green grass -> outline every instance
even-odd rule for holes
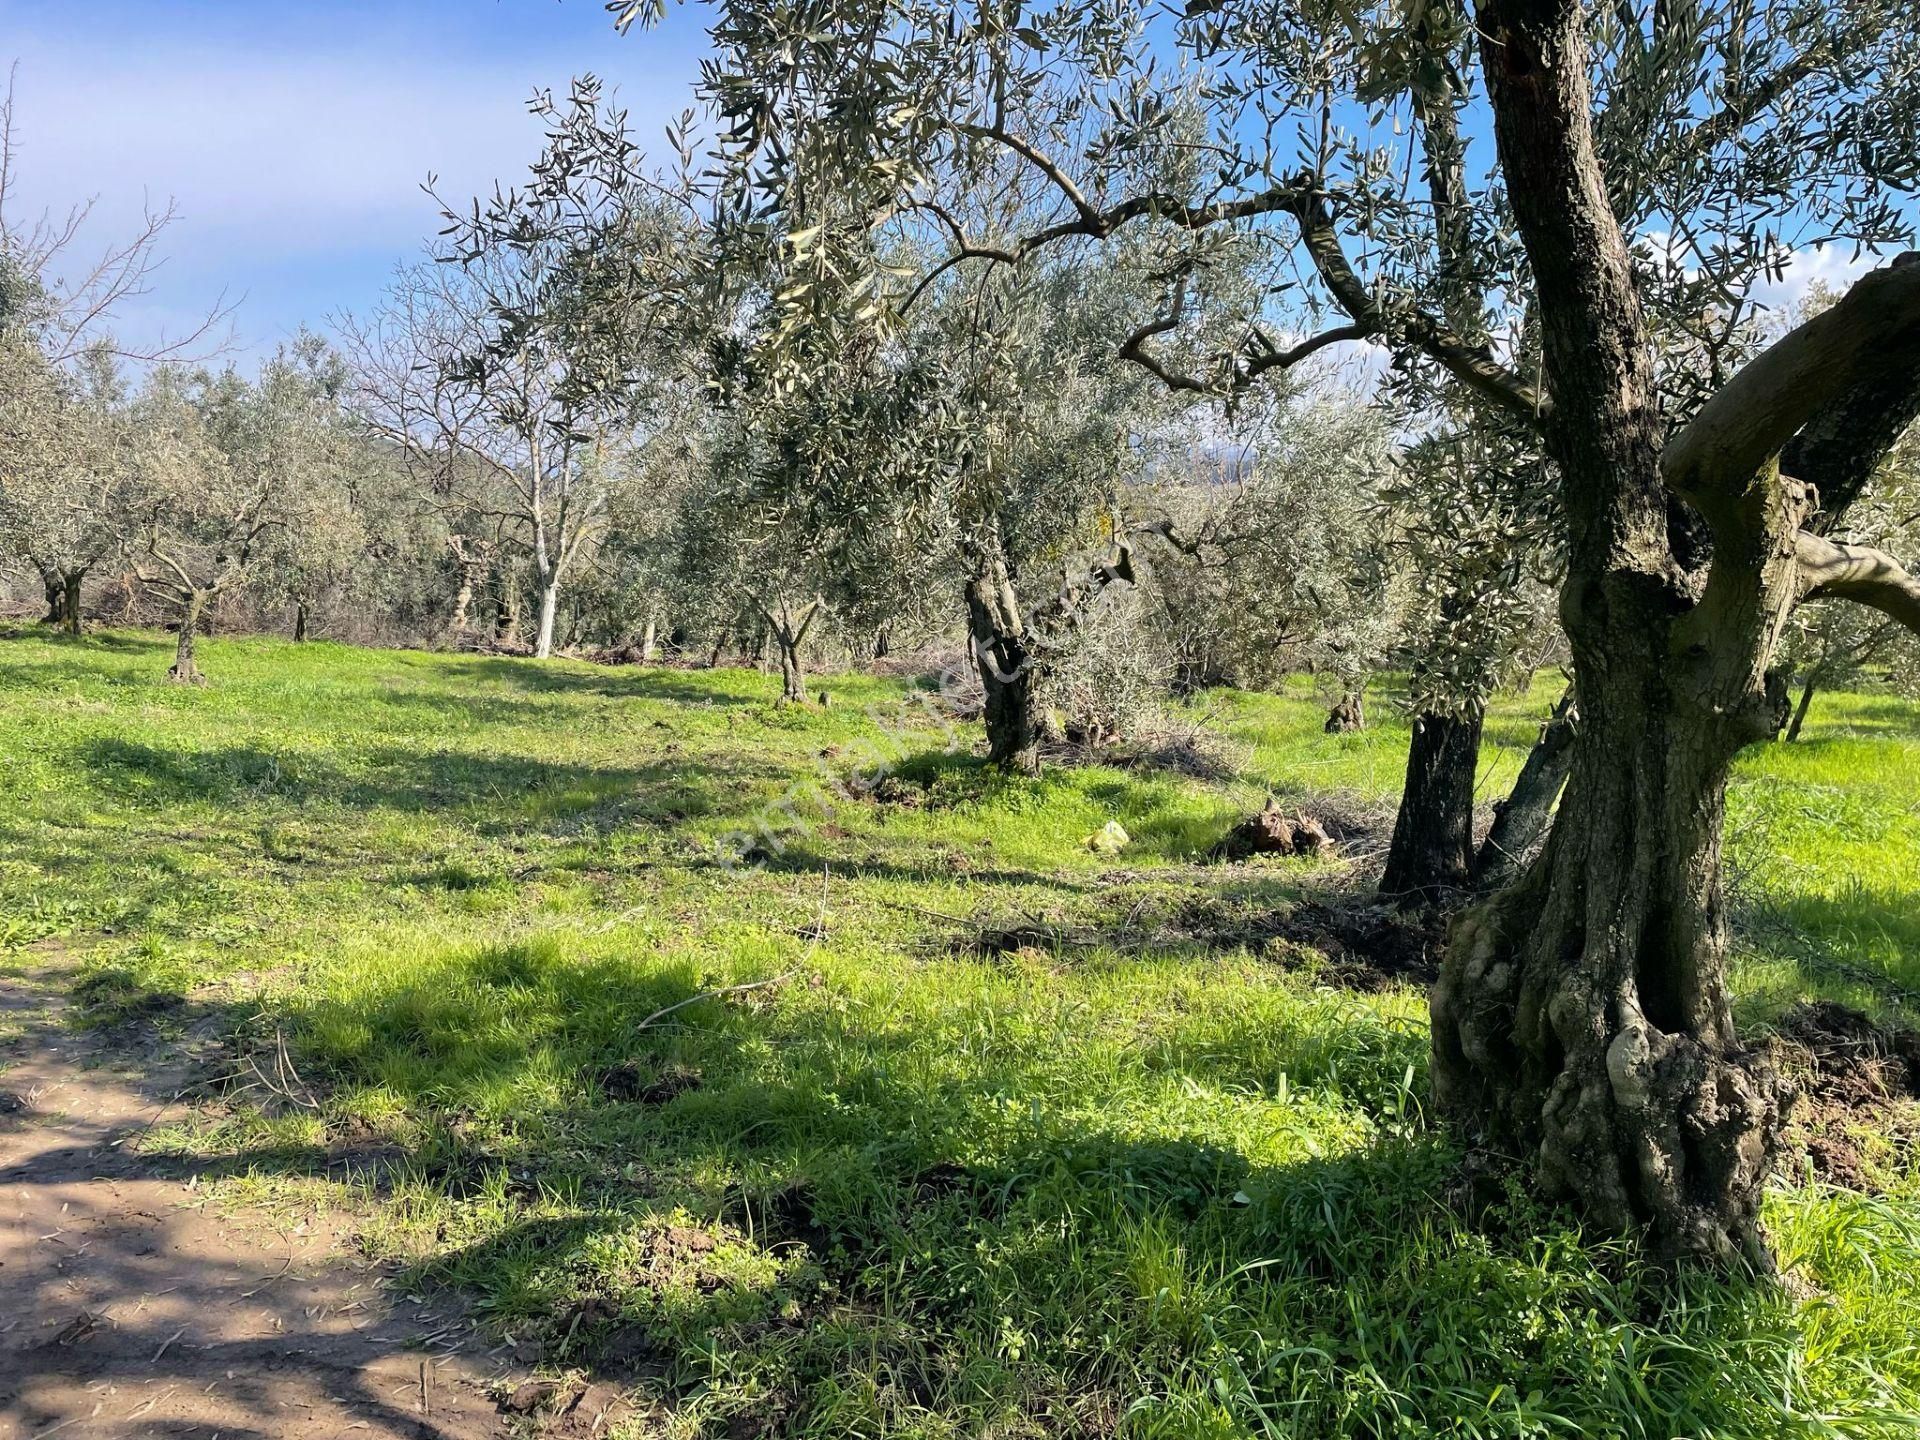
[[[1920,1174],[1890,1151],[1877,1197],[1781,1184],[1768,1217],[1791,1287],[1661,1274],[1518,1193],[1468,1206],[1449,1144],[1424,1119],[1425,1005],[1411,990],[1343,991],[1282,942],[1218,942],[1330,879],[1311,863],[1202,867],[1197,857],[1267,791],[1376,801],[1396,790],[1406,734],[1380,696],[1369,732],[1330,738],[1312,694],[1209,696],[1202,706],[1247,750],[1242,774],[1218,783],[1099,766],[1004,782],[955,752],[904,684],[840,676],[824,713],[772,708],[778,681],[749,672],[638,671],[246,640],[208,642],[209,690],[169,688],[160,638],[111,632],[73,643],[29,629],[0,634],[0,965],[41,965],[45,943],[71,950],[89,1017],[174,1024],[220,1010],[255,1044],[280,1032],[317,1111],[252,1088],[154,1142],[248,1197],[310,1196],[326,1163],[369,1251],[400,1261],[410,1284],[460,1284],[501,1329],[542,1340],[551,1364],[615,1363],[656,1403],[634,1433],[973,1436],[1756,1436],[1913,1433],[1920,1400]],[[1827,994],[1900,1015],[1920,975],[1920,712],[1878,697],[1829,697],[1816,708],[1808,740],[1746,757],[1729,800],[1744,1018],[1757,1027],[1801,995]],[[1497,794],[1554,698],[1545,685],[1493,717],[1482,790]],[[847,773],[881,760],[907,780],[904,804],[838,796]],[[954,919],[1026,925],[1042,943],[980,955]],[[1081,839],[1116,818],[1135,838],[1120,857],[1094,856]],[[725,863],[756,835],[766,863]]]

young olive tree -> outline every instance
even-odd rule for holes
[[[700,220],[681,197],[648,177],[628,135],[624,113],[604,106],[597,83],[585,78],[563,103],[541,95],[532,107],[547,126],[547,142],[526,184],[460,211],[445,207],[447,229],[425,263],[403,270],[369,320],[345,323],[345,346],[357,372],[355,407],[369,428],[407,454],[429,497],[454,518],[455,559],[478,569],[490,521],[527,557],[538,611],[532,648],[539,659],[552,655],[561,589],[605,533],[613,486],[629,470],[624,457],[647,438],[664,407],[659,392],[675,376],[676,328],[662,323],[662,300],[689,257]]]
[[[807,704],[806,643],[825,616],[827,572],[819,537],[807,529],[803,512],[786,503],[784,492],[761,489],[769,468],[781,464],[763,430],[724,422],[716,427],[714,461],[703,485],[685,495],[676,531],[678,612],[712,638],[715,664],[730,637],[744,640],[754,633],[777,650],[782,676],[781,700],[786,703]]]
[[[29,561],[42,580],[48,607],[46,619],[77,636],[83,627],[82,590],[88,575],[121,549],[133,472],[127,398],[112,359],[104,349],[91,350],[66,369],[51,364],[39,347],[17,334],[0,334],[0,545]]]
[[[1648,1230],[1659,1250],[1765,1262],[1758,1208],[1779,1135],[1786,1087],[1732,1023],[1719,857],[1728,768],[1742,748],[1773,733],[1779,639],[1799,605],[1854,602],[1920,627],[1920,586],[1891,555],[1826,536],[1808,522],[1850,504],[1920,405],[1920,263],[1897,260],[1736,370],[1661,365],[1715,329],[1792,248],[1839,240],[1890,248],[1910,241],[1911,216],[1890,198],[1920,167],[1920,75],[1912,0],[1774,0],[1729,8],[1523,0],[1320,6],[1217,0],[1171,15],[1152,5],[954,8],[927,0],[837,0],[799,12],[768,0],[720,0],[706,87],[727,126],[723,182],[777,214],[784,196],[829,182],[858,191],[884,223],[921,223],[972,266],[1018,267],[1054,247],[1143,229],[1191,239],[1238,230],[1258,234],[1290,268],[1222,363],[1236,377],[1366,338],[1537,439],[1566,541],[1560,601],[1581,708],[1565,795],[1540,858],[1459,924],[1432,1002],[1435,1100],[1469,1136],[1527,1161],[1544,1191],[1575,1198],[1602,1227]],[[989,155],[1021,157],[1058,200],[1045,223],[988,241],[924,220],[926,199]],[[1183,274],[1171,270],[1157,336],[1182,324]],[[1204,166],[1173,164],[1191,145],[1198,114]],[[1483,312],[1464,325],[1463,290]]]
[[[857,611],[874,600],[858,592],[891,553],[876,543],[899,467],[913,460],[899,368],[888,363],[870,329],[852,324],[817,336],[806,365],[783,374],[761,365],[750,338],[772,289],[763,270],[739,302],[743,343],[718,346],[700,480],[685,491],[679,537],[682,609],[724,635],[744,620],[773,645],[781,661],[783,701],[806,703],[805,645],[841,610]]]
[[[291,546],[290,533],[323,526],[343,486],[350,455],[337,410],[327,351],[307,343],[278,352],[250,382],[236,371],[155,371],[134,407],[139,446],[138,519],[129,548],[138,583],[178,612],[176,657],[168,677],[177,683],[202,684],[205,679],[195,660],[195,637],[212,602],[252,579],[278,546]]]

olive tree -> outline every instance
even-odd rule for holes
[[[532,108],[547,126],[547,142],[526,183],[462,210],[443,206],[447,226],[424,262],[403,269],[369,318],[344,322],[344,345],[356,372],[355,405],[365,424],[408,456],[428,497],[457,519],[455,556],[463,567],[479,565],[489,522],[498,522],[530,564],[537,612],[533,653],[542,659],[552,654],[561,589],[606,531],[612,488],[629,469],[623,456],[651,433],[664,409],[660,391],[678,377],[678,328],[662,323],[661,301],[692,252],[701,221],[683,199],[649,177],[627,133],[625,114],[604,104],[597,83],[582,79],[563,103],[542,94]]]
[[[254,578],[277,548],[299,544],[290,536],[325,525],[350,463],[325,351],[309,342],[277,352],[250,382],[231,367],[219,372],[156,370],[134,405],[139,473],[129,551],[138,583],[177,611],[177,647],[169,678],[178,683],[204,684],[195,656],[195,637],[212,602]]]
[[[300,376],[311,408],[304,433],[299,436],[299,470],[288,479],[297,492],[298,522],[274,526],[266,535],[251,588],[268,601],[287,605],[293,612],[293,639],[307,641],[323,600],[355,590],[374,537],[369,523],[377,513],[380,455],[357,430],[343,406],[347,382],[345,362],[318,337],[304,332],[278,357],[262,383],[280,384],[282,367]]]
[[[1387,491],[1395,474],[1388,414],[1341,383],[1311,380],[1280,390],[1228,435],[1202,436],[1191,455],[1154,473],[1134,503],[1147,514],[1138,527],[1163,541],[1146,551],[1152,575],[1147,586],[1178,659],[1177,685],[1185,691],[1216,685],[1264,687],[1300,670],[1333,677],[1343,701],[1396,652],[1407,592],[1386,535]]]
[[[1890,555],[1824,535],[1807,522],[1850,503],[1920,403],[1920,264],[1894,263],[1736,369],[1659,361],[1712,348],[1713,333],[1792,247],[1835,241],[1897,248],[1912,226],[1890,196],[1920,165],[1920,67],[1909,0],[1835,6],[1804,0],[1716,8],[1549,0],[1325,6],[1211,0],[1174,17],[1147,5],[953,8],[926,0],[843,0],[798,11],[764,0],[721,0],[707,87],[727,126],[723,182],[777,213],[784,195],[836,176],[893,224],[985,153],[1018,155],[1051,185],[1057,202],[1045,223],[984,241],[952,231],[949,248],[967,264],[1016,267],[1060,244],[1151,229],[1190,239],[1198,264],[1213,233],[1256,232],[1288,269],[1221,364],[1228,378],[1282,368],[1329,347],[1367,338],[1538,438],[1565,539],[1560,605],[1580,698],[1568,785],[1540,858],[1459,924],[1433,999],[1434,1088],[1441,1112],[1613,1228],[1647,1227],[1660,1250],[1764,1259],[1758,1205],[1781,1126],[1784,1085],[1732,1024],[1719,858],[1727,771],[1741,748],[1772,733],[1780,636],[1802,603],[1860,603],[1920,626],[1920,587]],[[1188,272],[1169,267],[1164,306],[1128,353],[1152,362],[1154,337],[1178,332]],[[1483,306],[1477,324],[1460,324],[1462,289]],[[1422,138],[1443,111],[1457,144]]]
[[[969,648],[982,688],[989,757],[997,765],[1029,773],[1038,769],[1046,670],[1085,607],[1109,582],[1134,579],[1123,526],[1114,524],[1120,486],[1139,474],[1154,418],[1142,395],[1150,381],[1114,360],[1109,280],[1081,258],[1022,274],[973,276],[950,284],[926,306],[910,336],[919,375],[921,440],[932,460],[914,510],[938,548],[949,546],[965,606]],[[1121,548],[1102,544],[1101,525]]]
[[[130,234],[86,256],[81,253],[92,205],[80,204],[63,214],[22,215],[17,204],[18,164],[13,75],[0,93],[0,544],[32,564],[44,584],[50,621],[60,621],[76,636],[82,628],[82,590],[88,575],[122,546],[132,462],[123,363],[149,364],[180,360],[197,351],[216,349],[215,334],[228,311],[218,304],[186,331],[131,340],[113,331],[115,317],[149,291],[173,207],[148,208]]]
[[[88,575],[121,549],[127,514],[128,487],[132,479],[130,422],[124,389],[110,354],[100,347],[86,352],[78,364],[64,368],[51,364],[41,349],[16,333],[0,336],[0,535],[6,549],[27,558],[42,580],[47,600],[47,617],[77,636],[82,630],[82,589]]]
[[[1486,709],[1494,690],[1515,676],[1532,638],[1551,623],[1553,583],[1563,563],[1557,513],[1542,501],[1544,459],[1529,438],[1466,408],[1464,425],[1446,424],[1405,445],[1390,494],[1397,516],[1393,542],[1410,591],[1396,658],[1407,667],[1411,734],[1403,786],[1379,889],[1398,900],[1443,901],[1472,887],[1484,867],[1475,848],[1477,774]],[[1485,857],[1513,857],[1539,840],[1539,828],[1521,823],[1534,810],[1532,794],[1544,789],[1549,810],[1563,777],[1564,748],[1547,747],[1525,774],[1523,792],[1495,804],[1500,829]]]

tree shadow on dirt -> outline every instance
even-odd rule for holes
[[[381,1272],[341,1252],[330,1233],[284,1215],[243,1217],[236,1229],[207,1209],[197,1170],[192,1184],[133,1153],[147,1130],[193,1093],[202,1062],[137,1022],[77,1032],[57,997],[61,975],[0,980],[0,999],[14,1023],[0,1080],[0,1190],[9,1224],[0,1243],[8,1296],[0,1332],[0,1414],[26,1436],[55,1433],[93,1440],[137,1434],[220,1434],[278,1440],[319,1440],[351,1430],[375,1437],[470,1440],[497,1433],[496,1411],[481,1385],[495,1369],[478,1361],[471,1319],[455,1296],[402,1313],[384,1292]],[[223,1033],[237,1018],[215,1006],[182,1006],[172,1017],[191,1036]]]

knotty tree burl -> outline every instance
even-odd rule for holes
[[[1482,414],[1536,435],[1543,458],[1539,504],[1555,508],[1567,555],[1560,603],[1582,708],[1566,792],[1545,850],[1512,885],[1463,919],[1433,998],[1435,1098],[1466,1134],[1526,1159],[1545,1192],[1575,1198],[1599,1224],[1645,1231],[1663,1252],[1765,1260],[1757,1209],[1780,1125],[1783,1089],[1764,1052],[1746,1047],[1730,1021],[1719,848],[1728,768],[1741,748],[1772,733],[1780,686],[1769,678],[1786,618],[1803,602],[1861,603],[1920,626],[1920,586],[1888,556],[1830,540],[1815,520],[1849,504],[1920,404],[1920,263],[1885,263],[1838,304],[1737,369],[1722,342],[1795,249],[1841,241],[1892,253],[1912,244],[1912,214],[1900,199],[1920,171],[1920,15],[1910,0],[1770,0],[1742,6],[1525,0],[1371,4],[1198,0],[1181,16],[1135,0],[1030,9],[1018,0],[956,7],[927,0],[717,0],[705,87],[725,126],[715,180],[730,203],[777,224],[783,195],[829,182],[858,193],[876,222],[943,239],[947,264],[1017,267],[1053,245],[1147,230],[1167,245],[1163,299],[1120,348],[1149,371],[1198,310],[1191,285],[1227,236],[1268,246],[1273,277],[1204,381],[1222,392],[1336,346],[1366,343],[1458,387]],[[943,222],[939,195],[1010,152],[1053,187],[1053,213],[1017,234],[976,235]],[[1423,183],[1435,103],[1449,112],[1458,186]],[[630,21],[658,0],[614,5]]]

